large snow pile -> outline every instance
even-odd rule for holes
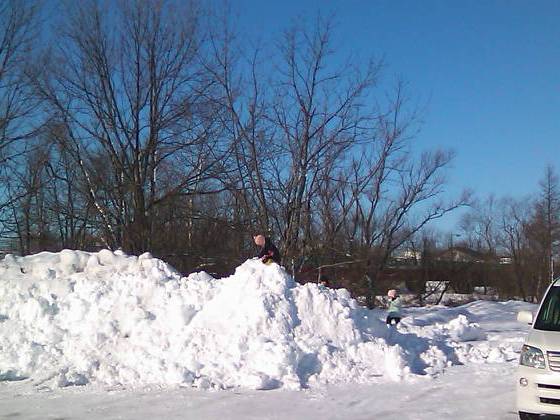
[[[66,250],[59,253],[42,253],[26,257],[6,256],[0,263],[0,380],[30,379],[51,386],[64,386],[89,384],[139,386],[151,384],[225,388],[242,386],[256,389],[287,388],[293,389],[327,383],[360,382],[437,374],[450,364],[468,361],[472,353],[480,363],[489,357],[487,352],[473,352],[473,346],[462,342],[485,338],[478,327],[461,314],[429,328],[419,320],[403,325],[401,332],[387,328],[380,319],[384,314],[359,307],[346,290],[331,290],[313,284],[299,285],[279,266],[248,259],[229,277],[218,280],[203,272],[183,277],[165,263],[146,254],[136,257],[106,250],[96,253]]]

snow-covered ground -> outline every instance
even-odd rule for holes
[[[458,307],[409,308],[397,330],[385,327],[383,310],[365,311],[343,290],[331,290],[312,284],[298,285],[279,267],[250,260],[242,264],[231,277],[217,280],[202,272],[183,278],[169,266],[147,254],[137,257],[106,251],[91,254],[77,251],[64,251],[56,254],[44,253],[22,258],[7,256],[0,263],[0,418],[21,419],[175,418],[290,419],[363,419],[516,418],[514,395],[514,372],[526,329],[515,321],[517,310],[535,310],[534,306],[524,303],[479,301]]]

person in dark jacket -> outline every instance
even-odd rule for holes
[[[319,277],[319,284],[327,288],[330,288],[331,286],[329,278],[325,275],[324,274]]]
[[[263,263],[267,264],[271,262],[275,262],[279,265],[281,260],[280,253],[276,246],[271,242],[271,240],[263,235],[259,234],[254,236],[254,240],[255,244],[259,247],[259,252],[257,256]]]

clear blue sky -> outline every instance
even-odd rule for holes
[[[491,193],[520,197],[536,192],[546,164],[551,164],[560,172],[560,1],[493,1],[371,0],[291,0],[275,1],[253,0],[231,0],[232,10],[237,12],[240,32],[251,38],[275,36],[296,17],[314,18],[319,11],[325,15],[333,15],[336,24],[335,41],[348,52],[385,57],[387,66],[384,72],[386,79],[398,75],[410,84],[409,91],[414,101],[427,105],[422,131],[418,138],[420,148],[442,147],[454,149],[457,156],[450,174],[449,193],[454,195],[467,186],[483,197]],[[456,217],[447,220],[441,227],[451,229]]]

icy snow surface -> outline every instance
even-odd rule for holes
[[[0,381],[29,380],[49,388],[90,384],[131,387],[191,385],[200,388],[301,389],[330,384],[387,382],[437,376],[452,364],[509,362],[516,358],[522,338],[493,340],[478,324],[491,314],[494,304],[496,317],[517,310],[518,304],[476,303],[451,310],[428,312],[410,309],[398,330],[388,329],[382,321],[383,313],[362,308],[343,290],[332,290],[314,284],[298,285],[281,267],[250,260],[240,265],[232,276],[216,280],[205,272],[183,277],[167,264],[146,254],[136,257],[106,250],[96,253],[66,250],[59,253],[42,253],[26,257],[6,256],[0,263],[0,371]]]

